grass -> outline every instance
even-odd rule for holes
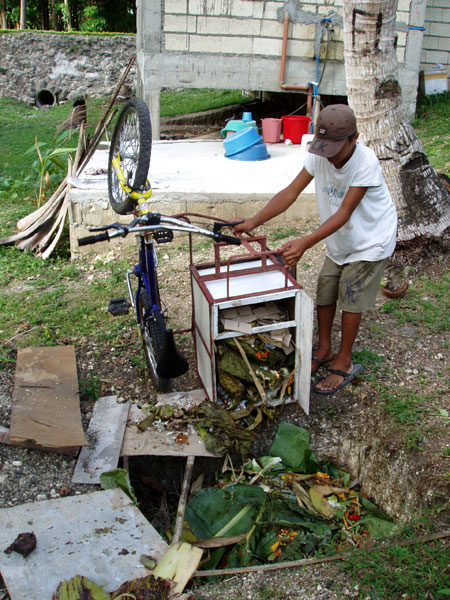
[[[448,91],[447,93],[437,94],[426,97],[420,98],[417,108],[417,117],[412,124],[415,131],[422,143],[425,151],[431,163],[437,171],[444,173],[449,174],[450,169],[450,94]]]
[[[160,113],[161,117],[167,117],[213,109],[234,104],[249,102],[248,96],[243,95],[241,91],[237,90],[188,89],[184,90],[165,90],[161,92],[160,103]]]
[[[403,298],[386,301],[380,311],[384,313],[392,314],[399,325],[411,324],[423,327],[434,333],[450,331],[450,275],[446,274],[439,281],[435,281],[427,277],[423,277],[415,280],[413,286],[408,290],[408,294]]]
[[[0,281],[6,292],[0,294],[0,329],[3,340],[9,343],[3,345],[3,350],[0,356],[0,364],[10,361],[11,355],[8,349],[11,345],[23,346],[48,345],[72,343],[97,331],[98,340],[106,339],[111,336],[120,337],[119,329],[124,326],[124,322],[112,321],[106,307],[110,298],[116,295],[120,284],[125,288],[123,281],[128,262],[118,261],[99,266],[101,278],[90,284],[86,279],[85,266],[81,263],[73,263],[61,256],[45,261],[13,247],[0,246]],[[8,291],[4,288],[8,283]]]
[[[450,578],[448,561],[449,547],[442,539],[426,543],[418,543],[405,546],[392,543],[382,549],[369,552],[363,551],[357,552],[344,562],[343,568],[359,586],[362,598],[369,598],[374,600],[389,599],[405,599],[446,598],[450,597]]]

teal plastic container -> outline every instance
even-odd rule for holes
[[[235,133],[247,127],[252,127],[257,130],[256,122],[252,118],[252,112],[244,112],[243,115],[242,120],[230,120],[226,125],[221,131],[222,137],[227,137],[229,131],[230,132]]]

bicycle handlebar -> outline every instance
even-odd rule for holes
[[[82,246],[91,244],[102,241],[108,241],[110,238],[108,232],[106,232],[96,235],[89,236],[79,239],[78,242],[79,246]]]
[[[213,238],[217,242],[222,242],[234,245],[240,245],[242,239],[221,233],[221,227],[231,225],[231,223],[215,223],[213,231],[193,224],[179,218],[166,216],[155,213],[148,213],[145,215],[134,219],[129,225],[125,226],[116,223],[102,227],[90,229],[90,231],[103,231],[100,234],[79,238],[78,242],[79,246],[87,245],[102,241],[109,241],[111,238],[120,236],[125,237],[128,233],[139,232],[154,231],[160,229],[170,229],[198,234]]]
[[[223,242],[234,245],[241,245],[241,243],[242,243],[240,239],[232,236],[223,234],[219,234],[219,238],[217,241]]]

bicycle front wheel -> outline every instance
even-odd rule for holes
[[[154,311],[152,315],[144,322],[143,316],[151,305],[150,300],[146,291],[142,289],[139,298],[139,310],[141,335],[143,346],[151,377],[155,386],[157,392],[166,393],[170,390],[170,380],[160,377],[157,372],[157,365],[162,353],[164,342],[166,327],[164,318],[159,311]]]
[[[110,202],[114,211],[119,214],[127,214],[132,212],[136,203],[121,186],[112,163],[113,159],[119,157],[121,166],[127,185],[133,190],[145,190],[150,161],[152,138],[150,115],[146,103],[137,98],[132,98],[125,105],[121,111],[114,129],[110,147],[108,165],[108,189]]]

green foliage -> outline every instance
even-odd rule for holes
[[[27,12],[26,28],[36,30],[67,30],[70,22],[73,30],[79,30],[83,32],[98,32],[102,31],[132,33],[136,33],[136,0],[104,0],[98,5],[90,0],[71,0],[69,4],[70,15],[63,1],[54,1],[53,8],[50,3],[37,0],[26,0]],[[20,8],[19,0],[5,0],[4,4],[5,16],[7,28],[15,30],[19,23]]]
[[[118,488],[122,489],[137,506],[138,504],[129,476],[126,470],[121,468],[116,468],[116,469],[100,474],[100,485],[104,490]]]
[[[35,185],[38,189],[36,200],[37,206],[44,202],[47,189],[54,189],[64,178],[67,172],[67,163],[68,155],[72,154],[76,151],[76,147],[60,147],[60,145],[67,141],[71,136],[71,131],[65,131],[55,139],[52,145],[46,142],[39,142],[36,137],[34,146],[28,149],[25,154],[37,152],[38,158],[33,162],[32,167],[35,171],[37,175],[37,181]]]
[[[107,19],[101,15],[99,7],[94,5],[84,7],[83,14],[80,30],[83,32],[85,31],[90,32],[102,32],[107,30]]]
[[[88,376],[88,377],[83,379],[83,378],[79,380],[80,390],[80,396],[84,399],[93,402],[97,401],[99,399],[101,391],[101,384],[99,378],[94,375],[90,370]]]

